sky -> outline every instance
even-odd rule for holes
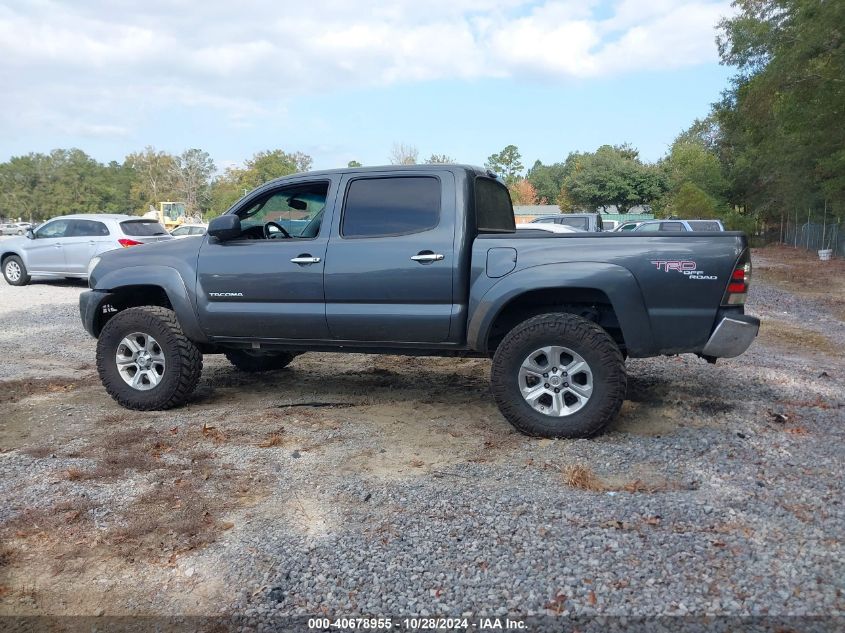
[[[718,65],[714,26],[732,10],[725,0],[313,0],[306,1],[189,0],[0,0],[0,161],[29,152],[76,146],[105,163],[150,145],[173,153],[196,147],[208,150],[220,169],[239,164],[260,150],[302,151],[314,157],[314,169],[344,166],[352,159],[367,165],[387,164],[394,143],[416,146],[422,160],[434,153],[478,165],[510,143],[518,146],[526,168],[538,159],[546,163],[561,161],[572,151],[591,151],[603,144],[632,143],[649,162],[663,155],[676,135],[709,110],[727,84],[730,69]]]

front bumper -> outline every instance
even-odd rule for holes
[[[81,293],[79,299],[80,316],[85,329],[92,337],[97,338],[99,333],[98,331],[100,320],[98,317],[104,300],[108,298],[111,294],[101,291],[90,290]]]
[[[752,316],[741,314],[734,314],[723,317],[711,335],[701,354],[706,357],[719,358],[730,358],[738,356],[745,352],[757,336],[759,330],[760,320]]]

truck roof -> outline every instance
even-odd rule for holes
[[[362,173],[383,172],[387,171],[392,172],[407,172],[430,171],[433,169],[439,169],[460,170],[470,172],[479,175],[492,175],[493,173],[486,169],[478,166],[465,164],[417,164],[415,165],[388,165],[357,167],[338,168],[305,172],[301,172],[280,177],[272,180],[265,184],[288,179],[293,178],[329,175],[344,173]]]

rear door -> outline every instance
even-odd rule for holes
[[[429,171],[397,172],[374,172],[346,175],[341,182],[342,212],[336,215],[326,257],[325,282],[326,316],[331,336],[340,340],[381,342],[442,342],[448,339],[451,317],[457,306],[453,305],[452,269],[455,265],[454,248],[456,213],[455,179],[451,172],[434,169]]]
[[[71,221],[67,219],[56,219],[47,222],[38,228],[34,233],[34,239],[27,241],[24,247],[27,252],[27,267],[31,273],[61,273],[65,271],[64,239],[68,232]]]
[[[102,245],[109,242],[109,230],[103,222],[91,220],[71,220],[63,245],[65,255],[66,273],[82,274],[87,272],[88,263],[95,254],[103,250]]]

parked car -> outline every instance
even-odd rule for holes
[[[633,231],[637,227],[644,221],[627,221],[620,224],[613,229],[613,232],[620,232]]]
[[[0,263],[5,279],[9,284],[19,286],[26,285],[32,276],[80,278],[87,278],[88,266],[92,258],[106,251],[160,241],[173,239],[157,221],[128,215],[106,214],[82,214],[62,216],[54,218],[27,232],[25,236],[3,241],[0,245]]]
[[[611,232],[615,230],[620,223],[619,221],[615,220],[610,220],[604,219],[606,220],[602,220],[603,231],[607,232]]]
[[[507,187],[484,169],[455,165],[418,165],[343,169],[299,174],[270,181],[238,201],[227,213],[210,221],[207,239],[173,241],[101,256],[93,261],[88,291],[80,294],[80,313],[85,329],[97,339],[96,364],[106,391],[123,407],[140,410],[168,409],[186,402],[201,376],[203,354],[223,353],[237,368],[246,371],[278,370],[306,351],[492,357],[492,393],[503,415],[522,433],[548,437],[594,436],[616,417],[626,393],[625,358],[695,353],[711,361],[744,353],[757,335],[760,320],[743,312],[751,271],[747,237],[742,233],[654,235],[517,230]],[[286,230],[279,222],[293,218],[301,223]],[[332,380],[320,388],[332,390]]]
[[[659,220],[645,221],[640,223],[632,230],[636,232],[647,231],[647,232],[660,231],[673,231],[677,232],[698,231],[723,231],[725,230],[720,220],[687,220],[671,219],[669,220]]]
[[[0,225],[0,234],[5,235],[24,235],[27,229],[31,228],[33,224],[26,222],[20,222],[16,223],[12,223]]]
[[[183,224],[170,231],[170,234],[175,238],[182,238],[205,235],[207,228],[207,224]]]
[[[567,225],[547,223],[539,223],[531,222],[529,223],[524,223],[516,224],[516,229],[521,230],[532,230],[536,231],[539,230],[552,233],[574,233],[579,232],[579,230]]]
[[[549,223],[567,225],[582,231],[593,232],[599,232],[603,231],[603,222],[599,213],[580,213],[578,214],[566,214],[543,216],[534,219],[531,223]]]

